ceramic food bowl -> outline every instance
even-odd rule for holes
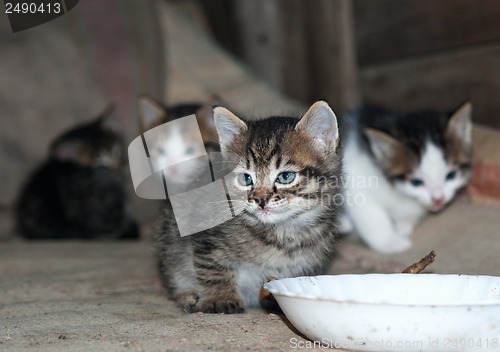
[[[278,280],[267,283],[263,286],[273,294],[289,321],[302,333],[316,343],[335,348],[360,351],[500,351],[500,277],[483,276],[422,274],[368,274],[364,275],[349,275],[302,277]]]

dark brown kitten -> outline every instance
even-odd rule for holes
[[[111,109],[107,109],[96,120],[74,127],[55,139],[50,148],[49,157],[29,178],[19,197],[17,211],[17,226],[24,238],[33,240],[46,239],[135,239],[139,237],[137,225],[126,213],[126,203],[125,184],[121,168],[125,164],[124,147],[122,138],[118,131]]]

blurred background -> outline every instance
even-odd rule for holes
[[[319,97],[326,97],[338,110],[363,103],[381,104],[400,109],[451,109],[466,100],[471,100],[475,106],[474,118],[476,122],[500,127],[500,105],[497,98],[500,90],[500,2],[492,0],[478,2],[471,0],[375,0],[319,0],[313,1],[291,0],[217,0],[213,1],[200,1],[209,26],[218,42],[226,49],[249,65],[255,73],[292,98],[308,103]]]
[[[242,113],[299,112],[315,99],[326,98],[337,112],[364,104],[376,104],[402,110],[429,109],[453,109],[466,100],[471,100],[474,106],[474,122],[492,127],[500,127],[500,2],[493,0],[412,0],[314,0],[177,0],[167,1],[109,0],[104,2],[87,0],[81,2],[67,14],[51,22],[20,32],[12,33],[6,16],[0,16],[0,142],[1,182],[0,186],[1,236],[12,229],[12,207],[26,177],[46,156],[49,142],[69,127],[97,116],[108,103],[114,103],[127,144],[138,134],[137,95],[146,93],[170,105],[181,102],[204,101],[213,94],[218,95],[224,104]],[[137,200],[129,184],[133,209],[146,223],[157,214],[149,207],[151,203]]]

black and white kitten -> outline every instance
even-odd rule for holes
[[[337,207],[332,199],[341,192],[338,181],[341,171],[339,136],[336,117],[327,103],[319,100],[301,118],[285,117],[272,117],[257,121],[248,121],[241,119],[225,108],[218,107],[213,110],[223,158],[233,172],[226,179],[227,187],[237,189],[244,195],[244,199],[233,201],[232,205],[238,215],[220,225],[186,237],[180,237],[172,209],[167,207],[165,211],[165,219],[157,238],[161,276],[170,296],[185,312],[238,313],[249,307],[259,306],[258,290],[270,274],[281,278],[321,274],[333,249],[336,230],[335,223]]]
[[[472,106],[467,102],[454,112],[449,114],[430,111],[402,114],[381,108],[363,108],[344,117],[346,137],[344,160],[346,179],[345,183],[348,202],[345,207],[347,217],[344,226],[352,229],[373,249],[379,252],[388,253],[406,251],[411,245],[410,236],[418,223],[426,213],[441,211],[468,182],[471,169],[472,127],[471,118]]]
[[[123,140],[116,131],[114,118],[110,108],[95,120],[75,127],[56,138],[50,147],[49,157],[31,176],[20,194],[17,206],[17,228],[25,239],[135,239],[139,237],[136,223],[126,215],[126,206],[125,185],[121,169],[125,162]]]

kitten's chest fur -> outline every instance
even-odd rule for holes
[[[239,291],[247,306],[257,306],[259,302],[257,294],[261,285],[266,282],[269,276],[273,276],[277,278],[284,278],[319,274],[327,252],[325,246],[318,245],[318,246],[306,248],[298,250],[292,256],[284,250],[274,248],[270,248],[256,255],[254,260],[240,263],[236,269],[236,280]],[[265,267],[260,263],[266,263]]]
[[[319,274],[323,268],[335,242],[333,233],[334,225],[331,220],[325,219],[314,227],[300,226],[299,220],[286,225],[279,225],[273,228],[265,227],[247,227],[242,230],[242,217],[237,217],[219,229],[215,230],[210,235],[225,239],[215,243],[214,253],[224,255],[226,259],[220,259],[228,267],[234,269],[236,283],[239,293],[247,306],[258,306],[258,294],[260,286],[267,281],[268,275],[280,278]]]
[[[320,215],[313,211],[307,216],[316,218],[317,226],[301,226],[301,220],[291,221],[287,225],[267,226],[251,226],[243,213],[221,225],[197,234],[180,238],[171,209],[167,209],[166,214],[169,224],[163,233],[167,236],[159,236],[160,245],[170,254],[163,257],[166,261],[160,264],[168,273],[169,280],[165,283],[173,297],[179,292],[190,289],[201,290],[199,286],[189,279],[196,272],[209,282],[220,280],[219,275],[227,270],[232,272],[234,288],[247,307],[259,306],[259,289],[269,276],[281,278],[320,274],[327,263],[335,242],[334,221],[330,215],[332,209],[325,208]],[[221,271],[204,270],[215,267],[226,268]]]

